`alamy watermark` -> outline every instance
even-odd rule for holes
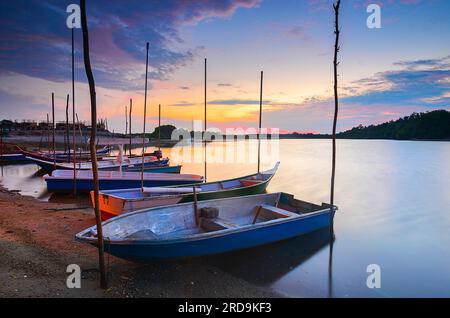
[[[369,273],[369,274],[366,280],[366,286],[370,289],[377,289],[381,288],[381,269],[380,265],[376,264],[369,264],[367,267],[366,272]]]
[[[371,4],[367,6],[366,12],[370,14],[366,20],[366,24],[369,29],[374,29],[374,28],[378,29],[381,28],[381,7],[377,4]]]
[[[67,18],[66,20],[66,24],[69,29],[77,28],[81,28],[81,21],[80,8],[78,4],[69,4],[66,9],[66,13],[70,13]]]
[[[176,141],[176,145],[170,149],[170,157],[174,162],[183,163],[202,163],[205,159],[209,163],[257,163],[259,155],[262,164],[266,163],[268,164],[279,161],[280,154],[279,137],[279,128],[263,128],[260,132],[255,128],[226,128],[224,132],[220,129],[211,127],[207,129],[205,133],[202,132],[202,121],[196,119],[193,123],[193,131],[191,132],[185,129],[177,129],[173,131],[171,137],[172,141]],[[258,140],[258,132],[260,140]]]
[[[72,289],[77,288],[77,289],[81,288],[81,269],[79,265],[75,264],[69,264],[66,269],[66,272],[69,273],[69,274],[66,280],[66,284],[67,288]]]

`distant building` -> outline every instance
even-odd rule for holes
[[[45,121],[38,122],[29,120],[25,120],[21,122],[13,121],[4,119],[0,121],[0,130],[5,132],[22,131],[46,131],[52,129],[52,123],[48,123]],[[66,131],[66,122],[56,122],[55,127],[56,131]],[[90,131],[91,127],[89,124],[89,126],[84,123],[80,123],[75,125],[75,129],[87,130]],[[97,124],[97,131],[106,131],[106,122],[102,120]],[[72,123],[70,123],[67,126],[71,132],[74,128]]]

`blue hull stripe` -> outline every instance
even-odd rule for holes
[[[126,189],[135,188],[141,188],[141,180],[121,180],[117,179],[113,180],[108,180],[100,179],[99,182],[100,190]],[[55,180],[57,179],[46,179],[48,191],[72,191],[74,186],[73,180],[65,179]],[[176,180],[144,180],[144,187],[159,187],[177,185],[191,184],[196,183],[202,183],[200,182],[194,182],[191,180],[182,181]],[[83,191],[88,192],[93,190],[93,184],[92,180],[79,179],[76,181],[77,191]]]

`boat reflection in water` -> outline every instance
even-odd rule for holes
[[[223,254],[205,257],[205,261],[235,276],[259,285],[270,285],[301,265],[318,252],[327,247],[330,243],[329,228],[327,227],[298,237],[275,243],[259,247]]]

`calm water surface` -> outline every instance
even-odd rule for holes
[[[450,296],[450,143],[444,142],[390,141],[362,141],[338,140],[338,148],[335,203],[340,207],[335,219],[335,237],[332,259],[332,278],[329,282],[329,252],[328,231],[321,231],[307,236],[246,251],[203,258],[205,262],[211,263],[234,275],[256,284],[269,287],[280,293],[290,296],[312,296],[327,297],[329,284],[334,297],[357,296],[377,297],[414,296]],[[267,190],[271,192],[280,191],[288,192],[303,200],[318,203],[329,201],[330,165],[331,145],[329,140],[282,140],[279,145],[280,168]],[[22,194],[32,195],[43,200],[67,200],[47,194],[41,175],[35,165],[3,166],[1,181],[7,188],[21,190]],[[230,178],[252,173],[256,170],[256,156],[247,154],[246,142],[226,143],[236,148],[235,156],[247,155],[240,163],[208,164],[208,181]],[[366,288],[366,269],[369,264],[378,264],[381,268],[381,288],[373,290]],[[182,172],[203,174],[202,151],[200,146],[196,146],[190,155],[200,157],[197,163],[184,162]],[[218,159],[213,156],[226,148],[226,144],[216,143],[208,145],[208,163]],[[277,158],[263,153],[262,168],[270,168]],[[172,162],[181,161],[179,154],[174,153]],[[165,155],[171,155],[169,149],[164,149]],[[249,151],[255,153],[254,144]]]

